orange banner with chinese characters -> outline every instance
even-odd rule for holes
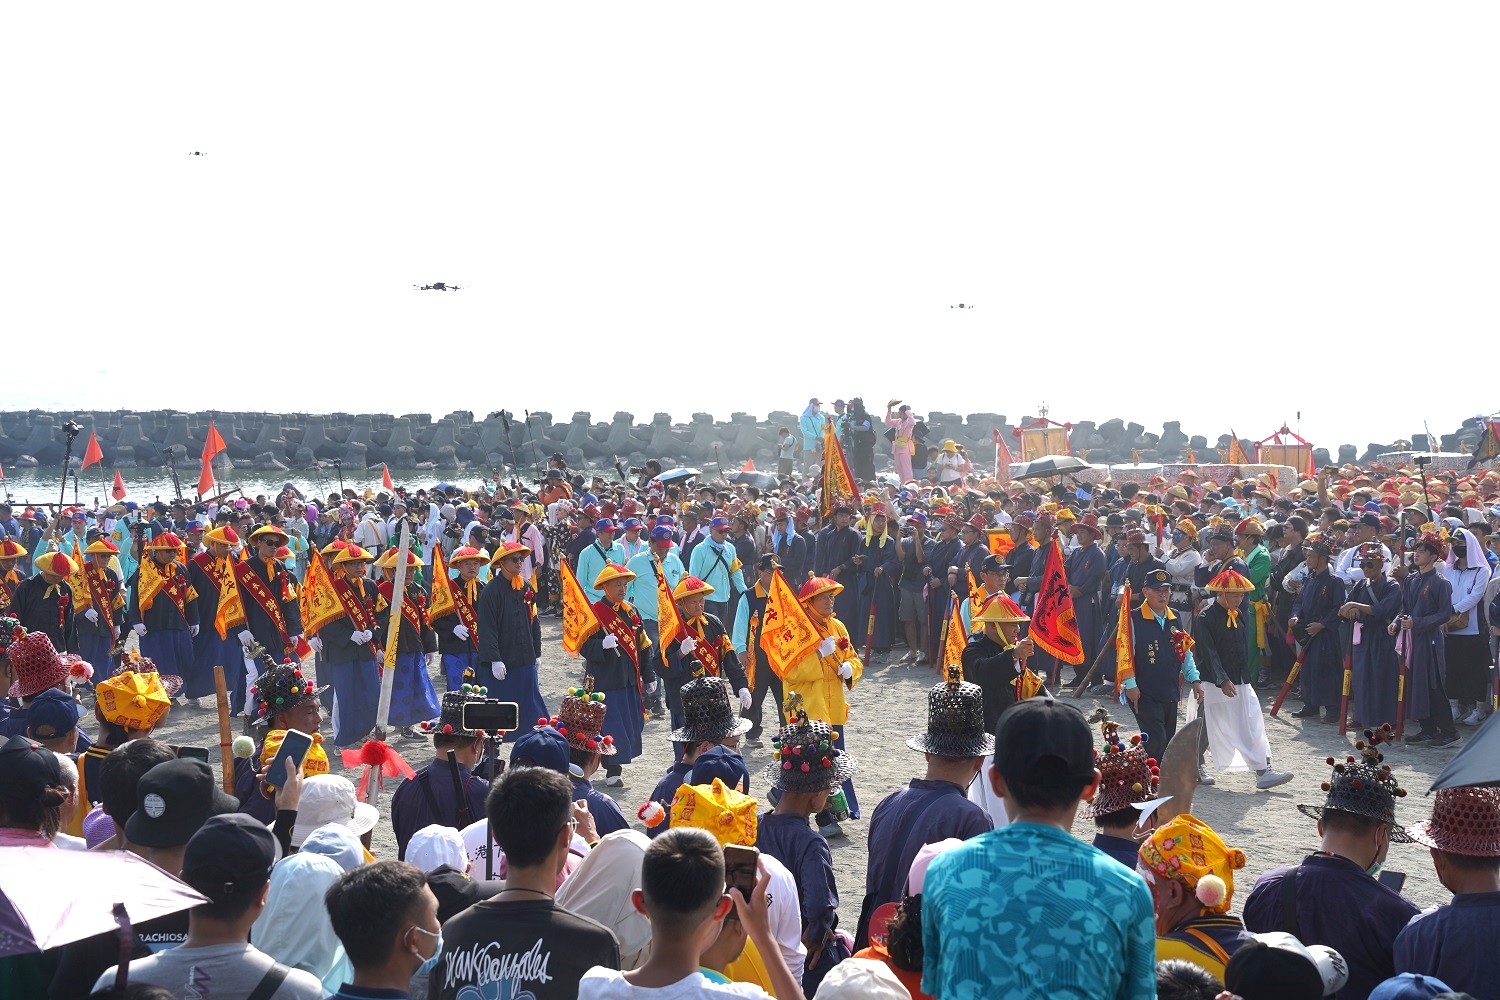
[[[1007,528],[987,528],[985,530],[988,552],[1002,558],[1014,549],[1015,543]]]
[[[820,642],[819,634],[810,621],[792,589],[779,570],[774,572],[766,605],[760,639],[761,649],[766,653],[769,664],[778,677],[784,678],[792,666]]]
[[[564,559],[560,564],[561,588],[561,602],[563,615],[562,644],[565,651],[571,655],[579,656],[583,643],[601,626],[570,565]]]
[[[71,589],[75,614],[80,614],[93,605],[94,601],[90,584],[86,573],[83,554],[75,537],[71,558],[73,563],[73,572],[68,581]]]
[[[307,575],[299,598],[301,615],[305,634],[316,635],[321,627],[345,614],[343,603],[337,593],[329,570],[320,553],[315,547],[311,549]]]
[[[950,601],[949,621],[946,633],[943,661],[938,670],[939,675],[943,675],[947,666],[958,666],[962,680],[962,654],[967,644],[969,635],[962,616],[960,602],[955,599]]]
[[[1133,597],[1130,585],[1126,580],[1120,599],[1118,624],[1115,636],[1116,658],[1116,674],[1115,695],[1119,695],[1126,681],[1134,676],[1135,670],[1133,636]]]
[[[832,421],[827,421],[824,428],[823,447],[824,469],[822,479],[821,517],[826,520],[836,506],[845,505],[856,510],[860,507],[860,495],[850,467],[839,442]]]
[[[675,601],[661,568],[659,560],[653,566],[657,592],[657,612],[660,648],[664,650],[672,643],[680,641],[685,635],[686,631]]]
[[[1052,538],[1045,549],[1041,583],[1032,615],[1029,636],[1035,644],[1065,663],[1073,665],[1082,664],[1084,653],[1062,559],[1060,544],[1055,530]]]

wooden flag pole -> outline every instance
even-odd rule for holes
[[[228,794],[235,794],[235,769],[232,745],[230,714],[230,704],[224,669],[223,665],[214,665],[214,670],[222,771],[222,782],[224,791]]]
[[[374,739],[384,742],[386,738],[386,731],[393,689],[395,668],[401,624],[410,547],[410,523],[403,520],[397,556],[383,665]]]

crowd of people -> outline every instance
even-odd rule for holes
[[[0,507],[0,784],[0,846],[133,852],[180,879],[208,901],[135,926],[127,943],[129,995],[298,997],[1077,996],[1493,996],[1483,946],[1500,932],[1500,797],[1489,787],[1442,789],[1421,822],[1397,823],[1401,786],[1382,754],[1392,743],[1450,752],[1495,710],[1494,636],[1500,635],[1500,475],[1343,468],[1281,483],[1272,475],[1210,483],[1191,467],[1146,482],[1010,481],[1007,469],[981,470],[951,441],[926,448],[911,408],[893,399],[879,420],[857,399],[825,416],[814,399],[782,447],[775,486],[665,478],[658,462],[610,478],[576,473],[556,454],[537,480],[306,496],[290,483],[277,497],[60,509]],[[1306,805],[1320,842],[1301,864],[1261,875],[1233,917],[1234,877],[1247,857],[1160,788],[1160,762],[1184,718],[1204,718],[1195,782],[1247,771],[1264,790],[1293,778],[1272,764],[1263,695],[1297,698],[1302,724],[1354,728],[1353,753],[1330,761],[1323,803]],[[925,727],[908,739],[922,774],[866,812],[844,740],[851,692],[880,657],[893,666],[936,668]],[[0,960],[5,996],[118,995],[120,943],[107,933]],[[433,757],[398,786],[389,808],[397,858],[377,860],[370,850],[380,815],[350,778],[368,738],[387,729]],[[154,738],[173,706],[190,711],[222,696],[242,722],[228,795],[208,763]],[[1423,913],[1377,876],[1391,840],[1423,843],[1454,903]],[[651,717],[668,719],[673,762],[632,816],[607,789],[627,787]],[[842,913],[829,842],[867,818],[866,896]],[[565,638],[587,617],[560,703],[543,697],[543,617],[557,616]],[[792,663],[766,650],[781,587],[811,636]],[[1081,657],[1063,657],[1033,619],[1065,593]],[[508,757],[469,709],[516,704]],[[1067,684],[1113,705],[1092,719],[1052,695]],[[857,492],[828,495],[827,463],[849,461]],[[884,429],[895,477],[877,475],[873,450]],[[311,737],[300,766],[281,766],[300,735]],[[1080,815],[1099,828],[1092,845],[1072,835]],[[767,750],[771,763],[752,777],[747,749]],[[664,637],[661,615],[670,606],[681,630]]]

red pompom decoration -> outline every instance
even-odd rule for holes
[[[801,770],[804,772],[809,772],[810,768],[809,764],[804,761],[801,765]]]
[[[603,743],[608,746],[613,744],[613,737],[610,735],[605,735],[603,738]]]
[[[1141,741],[1139,734],[1131,736],[1131,744],[1138,745]]]
[[[597,740],[590,738],[585,742],[586,749],[591,751],[597,749],[598,745]]]
[[[560,735],[567,736],[567,731],[566,727],[560,725],[556,727]]]
[[[453,727],[450,722],[449,724],[443,724],[443,730],[444,734],[451,734],[453,731]]]
[[[536,725],[540,727],[542,726],[546,726],[550,724],[550,720],[545,717],[540,717],[537,721]]]

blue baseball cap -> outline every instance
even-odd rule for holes
[[[743,758],[737,751],[725,746],[713,746],[701,754],[695,761],[685,783],[691,785],[711,785],[714,779],[718,778],[726,785],[748,794],[750,777],[747,766]]]
[[[659,526],[675,526],[675,519],[671,514],[665,513],[657,515],[654,523]]]
[[[1426,1000],[1451,991],[1450,987],[1441,980],[1434,977],[1411,973],[1400,973],[1379,983],[1369,995],[1369,1000]]]
[[[672,529],[665,525],[659,525],[651,530],[650,535],[650,540],[658,542],[663,542],[671,544],[675,542]]]
[[[56,688],[51,688],[37,696],[27,710],[26,717],[27,734],[35,740],[59,738],[77,727],[79,719],[78,706],[70,694]]]
[[[614,521],[606,517],[602,517],[595,521],[593,528],[596,533],[605,532],[616,532],[618,529]]]
[[[643,526],[641,520],[636,517],[629,517],[624,520],[621,525],[621,530],[640,530]]]
[[[573,775],[582,776],[581,771],[570,763],[570,749],[565,737],[551,724],[536,726],[513,744],[510,760],[511,767],[518,766],[518,761],[528,759],[531,765],[548,768],[566,776]]]
[[[708,525],[710,530],[720,529],[725,530],[729,530],[730,524],[729,519],[721,515],[712,517]]]

